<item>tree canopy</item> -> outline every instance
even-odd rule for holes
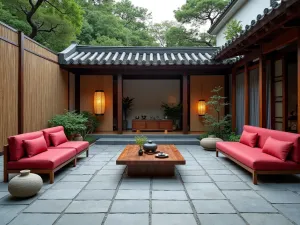
[[[243,29],[242,28],[241,21],[235,20],[237,19],[233,19],[226,25],[226,29],[224,33],[225,37],[226,40],[230,40],[235,37],[240,33],[241,33]]]

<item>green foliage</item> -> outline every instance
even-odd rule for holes
[[[86,126],[86,130],[83,132],[82,133],[83,138],[87,137],[85,136],[92,133],[93,133],[100,124],[99,120],[97,118],[93,113],[86,111],[82,111],[81,114],[83,117],[87,119],[87,121],[85,125]]]
[[[147,137],[142,135],[138,135],[140,136],[136,136],[135,139],[136,144],[140,146],[141,149],[142,147],[147,141]]]
[[[65,112],[64,114],[56,115],[50,120],[48,122],[50,127],[59,126],[63,126],[66,134],[69,139],[72,139],[72,135],[73,136],[76,134],[81,134],[81,133],[86,131],[87,127],[86,126],[87,121],[88,123],[88,119],[86,118],[81,114],[79,114],[73,111],[69,112]]]
[[[226,29],[224,33],[226,40],[230,40],[235,37],[240,33],[241,33],[242,29],[241,21],[235,20],[237,19],[233,19],[226,25]]]
[[[198,139],[201,140],[204,138],[207,138],[209,135],[209,133],[203,133],[202,135],[201,133]]]
[[[173,121],[173,124],[175,124],[176,120],[180,119],[181,118],[182,108],[182,104],[178,103],[180,104],[174,105],[170,105],[166,103],[162,103],[161,105],[161,109],[162,108],[164,112],[164,116],[167,116],[169,120],[170,119],[174,120]]]
[[[233,131],[226,140],[229,141],[235,142],[239,142],[241,135],[236,135]]]
[[[97,139],[93,136],[91,135],[87,135],[84,139],[84,141],[88,141],[90,145],[91,144],[93,143],[96,142]]]
[[[122,101],[122,105],[124,116],[124,120],[127,120],[128,113],[132,110],[133,104],[133,102],[134,98],[131,98],[127,96],[128,97],[123,97]]]
[[[204,114],[204,124],[210,128],[209,133],[214,135],[217,137],[224,139],[226,138],[229,132],[231,132],[231,119],[230,121],[231,115],[228,114],[224,116],[221,115],[221,111],[229,103],[225,102],[226,97],[221,96],[220,93],[223,88],[219,86],[220,87],[216,87],[211,91],[213,94],[207,102],[206,104],[209,109],[209,113]]]

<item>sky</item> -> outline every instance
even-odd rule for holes
[[[187,2],[185,1],[187,0],[131,0],[132,3],[136,6],[138,6],[146,8],[151,12],[152,12],[153,21],[154,23],[158,23],[167,20],[175,20],[174,13],[173,11],[177,9]]]

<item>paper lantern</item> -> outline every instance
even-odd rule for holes
[[[206,105],[205,100],[199,100],[198,105],[198,115],[200,116],[204,116],[206,112]]]
[[[105,95],[103,90],[96,90],[94,94],[94,113],[97,115],[104,115],[105,111]]]

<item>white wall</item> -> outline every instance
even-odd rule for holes
[[[132,111],[128,114],[128,128],[131,128],[131,121],[138,115],[141,119],[141,114],[147,115],[147,119],[150,119],[150,116],[158,116],[161,120],[163,117],[163,112],[160,107],[162,102],[167,102],[171,99],[176,99],[176,105],[180,102],[180,80],[123,80],[123,96],[126,97],[128,96],[134,98],[134,103]]]
[[[258,14],[263,14],[263,10],[266,8],[270,7],[270,0],[248,0],[232,17],[228,22],[232,19],[236,19],[241,22],[243,29],[244,29],[247,24],[251,24],[251,21],[255,19],[255,21]],[[221,46],[225,44],[226,42],[225,36],[224,33],[226,29],[226,25],[217,33],[216,38],[217,46]]]

